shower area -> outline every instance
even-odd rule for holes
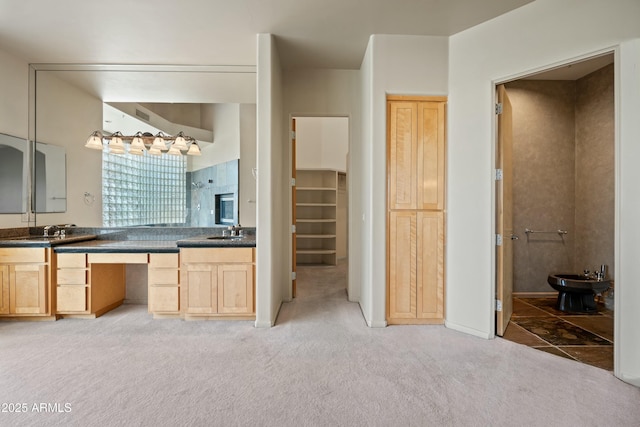
[[[614,65],[610,64],[575,80],[520,80],[505,84],[513,109],[513,215],[514,233],[519,237],[514,243],[514,296],[527,296],[554,292],[547,283],[549,273],[580,273],[586,269],[593,271],[604,263],[608,268],[608,274],[611,279],[615,277],[614,254],[614,210],[615,192],[614,169]],[[543,231],[532,233],[526,230]]]
[[[186,177],[187,195],[186,200],[188,216],[186,221],[187,226],[199,227],[227,226],[239,223],[239,158],[193,171],[187,172]]]

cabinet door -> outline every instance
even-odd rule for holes
[[[61,285],[57,287],[57,313],[83,313],[88,312],[88,288],[84,285]]]
[[[389,101],[388,106],[388,187],[388,206],[390,210],[405,209],[416,209],[417,203],[416,197],[417,193],[417,161],[418,137],[417,102]]]
[[[46,281],[46,266],[39,264],[18,264],[10,267],[10,312],[13,314],[41,314],[46,313],[46,291],[45,287]]]
[[[218,313],[240,313],[245,314],[254,312],[253,301],[253,265],[249,264],[236,264],[232,265],[218,265]]]
[[[417,210],[444,210],[444,187],[445,113],[445,102],[418,102],[418,137],[416,162],[417,160]]]
[[[154,313],[176,313],[180,310],[179,297],[179,286],[164,286],[158,285],[149,287],[149,312]]]
[[[9,295],[9,265],[0,265],[0,314],[9,314],[10,310]]]
[[[443,214],[439,212],[418,212],[417,217],[417,276],[416,280],[417,290],[417,318],[426,319],[444,319],[444,233]]]
[[[183,301],[186,305],[185,309],[186,313],[198,314],[217,313],[218,293],[218,273],[216,264],[183,264],[183,272],[185,279],[183,282],[186,292],[186,301]]]
[[[389,263],[388,267],[389,281],[389,319],[416,319],[416,220],[417,214],[413,212],[398,211],[389,213],[389,234],[388,239],[389,249]]]

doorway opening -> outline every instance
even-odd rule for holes
[[[294,273],[292,285],[292,296],[313,294],[335,291],[332,284],[341,283],[340,287],[347,288],[348,258],[348,198],[347,183],[348,175],[349,117],[307,116],[293,116],[292,121],[293,136],[292,141],[292,265]],[[323,292],[321,283],[329,285]]]
[[[497,205],[496,231],[498,235],[496,275],[496,335],[561,356],[613,371],[613,327],[614,321],[613,288],[586,292],[585,299],[594,297],[595,307],[566,307],[548,282],[549,275],[572,274],[579,280],[599,280],[595,273],[605,266],[606,278],[612,282],[615,276],[615,123],[614,54],[603,55],[501,84],[496,89],[501,106],[497,107],[498,127],[496,195]]]

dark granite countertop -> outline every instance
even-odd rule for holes
[[[221,239],[220,236],[205,235],[205,236],[192,237],[183,239],[177,241],[177,247],[184,247],[195,248],[202,247],[256,247],[256,242],[255,235],[247,235],[242,237],[226,238]]]
[[[39,235],[25,236],[16,236],[0,238],[0,247],[55,247],[55,252],[60,253],[178,253],[181,247],[196,248],[217,247],[221,248],[238,247],[256,247],[256,241],[255,228],[245,229],[245,235],[241,237],[227,238],[222,238],[222,228],[184,230],[159,227],[155,228],[137,228],[105,233],[99,233],[100,229],[74,229],[74,234],[68,234],[64,237],[46,237]],[[198,232],[206,234],[194,234]]]
[[[63,237],[59,236],[53,236],[49,237],[41,236],[25,236],[9,237],[0,239],[0,247],[45,247],[60,246],[87,241],[91,241],[97,237],[94,235],[68,235]]]

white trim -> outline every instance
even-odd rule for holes
[[[492,105],[497,104],[497,86],[509,82],[520,79],[574,63],[613,53],[615,74],[614,78],[615,116],[615,164],[614,168],[615,178],[615,230],[614,245],[615,249],[614,260],[616,272],[620,272],[619,253],[619,238],[620,234],[619,225],[620,200],[619,175],[620,127],[619,119],[620,99],[620,60],[619,55],[620,45],[616,44],[602,49],[585,53],[568,59],[537,67],[517,73],[492,79]],[[490,306],[493,307],[496,294],[496,283],[497,279],[495,246],[491,245],[491,270],[492,274],[491,281]],[[497,167],[495,163],[497,158],[497,115],[492,114],[491,147],[493,170]],[[496,205],[497,196],[492,176],[491,195],[491,235],[495,236],[497,218]],[[618,341],[617,333],[619,328],[614,326],[614,374],[618,376],[616,368],[619,364],[620,347]],[[495,337],[496,320],[495,313],[492,308],[490,322],[490,338]],[[614,321],[617,326],[619,320],[619,310],[615,310]],[[616,291],[615,297],[620,297]]]
[[[445,320],[444,326],[449,329],[450,329],[467,334],[481,338],[486,339],[491,339],[495,337],[495,334],[493,333],[488,334],[482,331],[453,323]]]

